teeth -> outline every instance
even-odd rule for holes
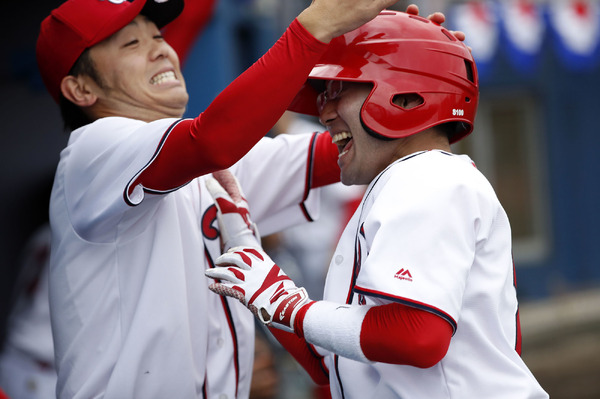
[[[344,151],[338,155],[338,159],[345,155],[348,151],[346,150]]]
[[[333,145],[334,144],[336,144],[341,141],[345,139],[352,138],[352,134],[348,132],[342,132],[335,134],[332,138]]]
[[[176,80],[175,74],[172,70],[167,72],[161,73],[153,77],[150,82],[152,84],[161,84],[165,82],[170,81]]]

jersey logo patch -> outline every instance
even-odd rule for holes
[[[394,277],[401,280],[411,281],[412,283],[413,279],[413,278],[409,270],[410,269],[407,269],[401,268],[395,275]]]
[[[217,225],[217,207],[213,204],[207,208],[202,217],[201,224],[202,232],[203,236],[210,240],[216,240],[219,236],[219,230],[214,226]]]

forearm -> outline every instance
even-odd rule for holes
[[[144,187],[155,190],[168,190],[178,187],[196,177],[218,170],[230,167],[249,151],[271,128],[282,114],[301,87],[312,68],[326,48],[326,44],[319,42],[295,20],[273,47],[260,59],[226,88],[211,104],[206,111],[193,120],[186,120],[176,125],[166,138],[160,152],[155,159],[144,171],[138,180]]]
[[[278,329],[270,327],[268,328],[272,334],[278,341],[292,356],[307,372],[313,381],[319,385],[327,385],[329,382],[329,372],[323,361],[323,357],[317,354],[306,341],[295,334]]]
[[[408,365],[424,368],[432,366],[441,360],[447,351],[452,334],[452,327],[443,319],[428,312],[394,303],[380,306],[365,306],[341,305],[324,301],[320,301],[313,304],[303,316],[296,319],[295,331],[304,337],[306,341],[329,350],[341,356],[363,362],[379,362]]]

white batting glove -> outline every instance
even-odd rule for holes
[[[217,217],[221,239],[222,249],[224,252],[233,247],[242,246],[260,246],[260,236],[257,227],[251,220],[247,201],[244,197],[238,181],[229,170],[223,170],[218,172],[214,172],[212,177],[206,178],[206,186],[214,200],[218,211]]]
[[[295,332],[295,325],[296,317],[300,309],[313,303],[309,298],[305,289],[296,287],[294,283],[271,259],[261,248],[237,247],[220,256],[215,262],[216,268],[206,270],[205,275],[216,280],[220,278],[221,282],[210,284],[209,289],[218,294],[232,297],[237,299],[251,310],[259,319],[264,324],[290,332]]]

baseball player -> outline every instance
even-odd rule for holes
[[[370,184],[358,208],[342,234],[330,264],[322,301],[312,301],[303,288],[298,288],[265,253],[247,229],[233,217],[245,207],[229,194],[236,191],[211,181],[209,188],[224,216],[219,218],[222,230],[231,230],[244,239],[242,246],[229,250],[215,261],[218,267],[205,271],[208,276],[220,280],[209,288],[222,295],[238,298],[273,332],[318,383],[330,383],[332,398],[548,398],[520,357],[520,334],[509,221],[490,184],[467,156],[452,154],[450,145],[471,133],[478,102],[477,70],[469,50],[440,26],[425,19],[398,12],[385,11],[369,23],[332,41],[290,109],[305,113],[318,114],[339,150],[338,162],[343,184]]]
[[[253,204],[254,219],[265,233],[274,232],[317,215],[316,196],[308,197],[310,189],[339,180],[334,147],[326,135],[283,136],[273,140],[260,140],[285,110],[332,39],[373,18],[394,0],[316,0],[299,15],[272,48],[217,97],[207,110],[194,119],[181,119],[189,98],[175,52],[163,39],[159,30],[177,16],[183,7],[183,0],[67,0],[42,22],[36,50],[41,75],[51,95],[59,103],[66,127],[72,131],[57,168],[49,209],[52,239],[49,279],[50,307],[57,372],[57,396],[61,398],[243,398],[248,396],[254,343],[254,320],[241,304],[209,293],[204,271],[220,253],[214,202],[205,191],[204,175],[231,166]]]

